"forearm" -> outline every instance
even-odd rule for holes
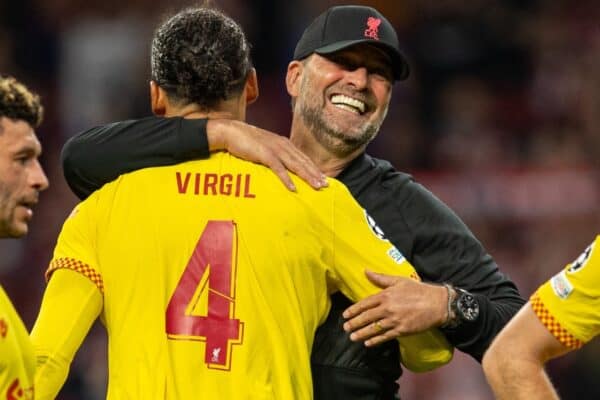
[[[521,298],[517,290],[512,284],[498,285],[495,293],[491,294],[479,291],[477,287],[471,287],[465,283],[456,285],[472,293],[476,298],[480,308],[479,318],[474,322],[464,322],[457,327],[452,329],[442,329],[449,342],[458,349],[470,355],[480,362],[484,354],[496,336],[525,303],[525,300]]]
[[[116,179],[120,174],[147,167],[169,165],[195,158],[206,158],[209,154],[205,119],[192,119],[151,117],[142,119],[119,122],[93,128],[71,138],[65,145],[62,152],[62,160],[65,177],[70,187],[77,196],[83,199],[106,183]],[[215,137],[215,146],[219,146],[219,136]]]
[[[534,312],[530,304],[527,304],[516,314],[496,338],[483,358],[483,368],[487,379],[494,392],[499,399],[525,399],[530,400],[545,399],[559,399],[543,369],[544,364],[549,360],[570,351],[570,349],[557,340],[542,323]]]
[[[419,239],[418,244],[429,243],[430,247],[427,251],[420,250],[415,258],[415,268],[428,280],[438,283],[447,283],[467,291],[474,295],[479,306],[479,317],[473,322],[463,322],[453,329],[446,328],[442,330],[451,344],[479,361],[495,337],[525,303],[513,282],[501,273],[493,260],[465,227],[464,229],[456,229],[453,233],[445,232],[433,233],[434,240]]]
[[[507,349],[498,349],[498,351],[507,352],[503,355],[499,354],[486,354],[483,364],[486,376],[496,398],[500,400],[546,400],[559,399],[546,373],[544,372],[543,365],[540,361],[524,359],[517,355],[510,357],[511,352]]]
[[[36,399],[41,400],[56,398],[67,377],[70,364],[76,352],[102,308],[102,297],[96,286],[87,278],[74,271],[66,270],[58,270],[53,275],[44,294],[40,312],[31,333],[31,338],[35,353],[37,364],[35,378]]]

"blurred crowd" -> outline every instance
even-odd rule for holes
[[[395,26],[412,67],[411,78],[396,85],[387,120],[370,149],[371,154],[391,161],[397,168],[414,175],[461,216],[527,298],[536,287],[575,258],[593,240],[600,227],[600,23],[600,6],[596,0],[374,0],[353,2],[377,7]],[[30,329],[34,321],[44,285],[43,276],[62,222],[77,200],[66,187],[59,161],[60,146],[72,135],[93,125],[148,115],[149,44],[153,28],[168,12],[193,3],[176,0],[51,0],[0,1],[0,74],[11,74],[42,95],[47,117],[38,133],[45,150],[42,159],[52,187],[43,194],[27,239],[0,242],[0,280]],[[284,84],[284,74],[295,45],[306,25],[327,7],[348,2],[325,0],[214,0],[215,4],[240,21],[253,45],[253,56],[261,87],[261,98],[249,110],[249,121],[284,135],[289,129],[290,107]],[[468,357],[458,354],[450,365],[425,375],[406,374],[401,380],[401,395],[406,399],[491,399],[479,366]],[[593,341],[582,351],[551,363],[548,369],[564,399],[600,399],[599,370],[600,345]],[[60,399],[102,399],[105,391],[106,368],[103,331],[97,326],[79,353]]]

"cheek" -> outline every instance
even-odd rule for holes
[[[18,184],[19,180],[13,180],[7,181],[0,181],[0,208],[7,209],[8,205],[15,202],[14,198],[18,197],[21,189]]]
[[[391,98],[391,89],[385,86],[383,87],[379,87],[375,86],[373,92],[377,100],[378,108],[378,113],[385,113],[389,105]]]

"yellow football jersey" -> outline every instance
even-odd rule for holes
[[[33,384],[35,368],[34,352],[26,329],[8,297],[0,285],[0,399],[15,400],[31,400],[34,398],[33,393]]]
[[[542,322],[557,339],[566,346],[572,349],[577,349],[600,333],[600,235],[595,240],[577,259],[539,288],[533,295],[530,300],[534,311]]]
[[[388,274],[416,276],[414,270],[397,249],[386,240],[342,184],[332,180],[329,188],[316,192],[297,179],[298,194],[287,191],[269,170],[222,153],[205,160],[158,168],[147,169],[124,175],[95,193],[76,208],[63,228],[48,272],[64,267],[78,271],[92,280],[103,294],[104,303],[101,318],[107,329],[109,340],[109,399],[311,399],[312,395],[309,355],[315,330],[325,319],[330,306],[329,294],[338,288],[355,301],[378,291],[364,276],[365,268]],[[438,331],[429,332],[403,339],[405,363],[417,369],[427,369],[448,362],[453,352]]]

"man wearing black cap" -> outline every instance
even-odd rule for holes
[[[394,399],[398,389],[396,381],[401,374],[398,348],[393,341],[380,346],[374,345],[394,337],[440,326],[453,345],[479,360],[496,334],[524,302],[513,283],[500,272],[495,262],[460,219],[447,207],[408,175],[396,171],[388,162],[371,157],[365,153],[366,146],[375,137],[388,110],[393,82],[408,77],[408,66],[400,51],[395,30],[386,18],[373,8],[360,6],[331,7],[308,27],[299,42],[286,76],[287,89],[292,98],[293,116],[290,140],[310,157],[324,173],[342,181],[373,218],[373,230],[391,241],[415,267],[422,278],[438,285],[431,285],[380,275],[369,275],[370,279],[384,289],[382,293],[348,308],[351,303],[341,295],[334,295],[332,309],[327,320],[317,332],[313,348],[312,362],[315,399]],[[232,126],[213,120],[208,124],[193,124],[183,120],[144,119],[99,127],[83,133],[70,140],[63,151],[65,174],[70,185],[80,197],[85,197],[103,184],[130,170],[147,166],[175,163],[187,158],[209,155],[209,149],[219,149],[223,142],[233,143],[223,137],[236,138],[236,143],[256,137],[254,127]],[[265,135],[255,141],[265,151]],[[205,141],[198,139],[198,129],[202,132]],[[161,129],[165,135],[152,135]],[[343,329],[353,332],[349,337]]]

